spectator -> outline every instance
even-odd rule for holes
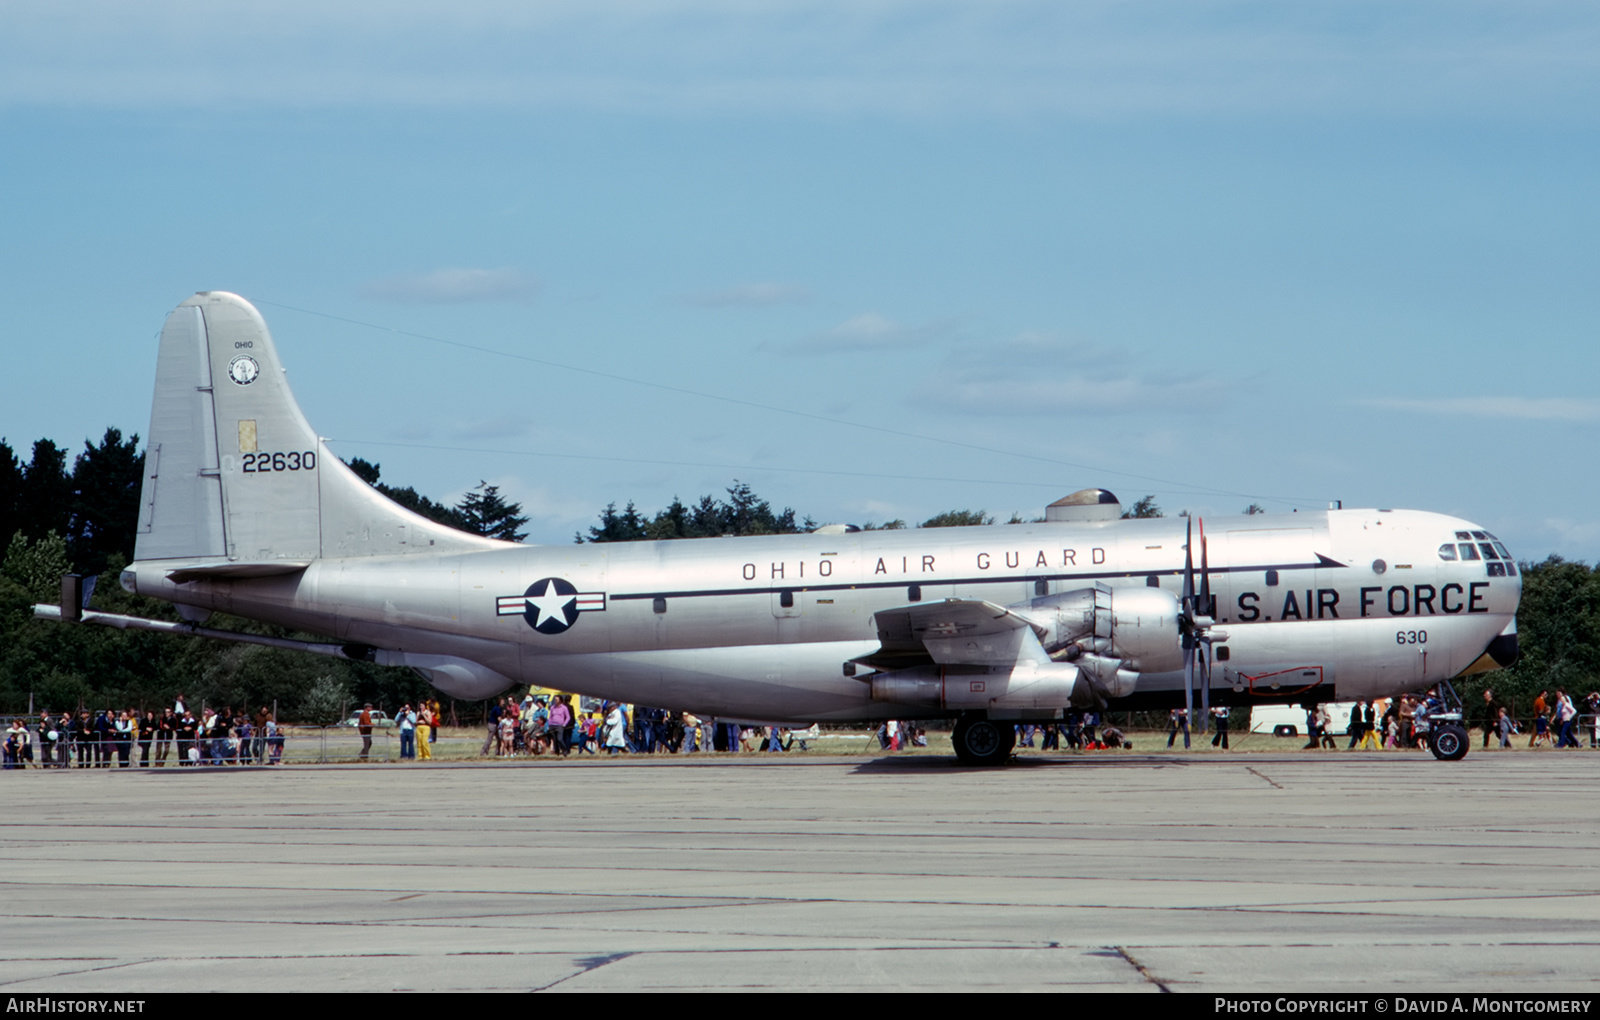
[[[1172,748],[1181,729],[1183,737],[1185,750],[1190,748],[1190,738],[1187,709],[1175,708],[1169,712],[1169,724],[1168,749]]]
[[[397,729],[400,742],[400,759],[404,761],[414,759],[416,755],[416,716],[408,702],[400,710],[396,718]]]
[[[362,762],[368,762],[372,745],[373,711],[372,703],[365,703],[358,719],[358,731],[362,739],[362,746],[357,759]]]

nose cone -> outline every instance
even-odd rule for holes
[[[1520,655],[1520,649],[1514,620],[1508,629],[1509,633],[1503,633],[1495,638],[1490,644],[1485,653],[1500,668],[1509,668],[1516,663]]]

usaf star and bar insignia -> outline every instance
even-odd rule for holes
[[[606,595],[602,592],[580,593],[568,580],[552,577],[535,581],[522,595],[497,597],[497,616],[522,615],[533,629],[543,634],[552,635],[563,633],[576,622],[580,613],[606,610]]]

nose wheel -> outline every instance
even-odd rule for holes
[[[1469,745],[1467,733],[1461,727],[1454,725],[1443,725],[1433,732],[1429,744],[1430,750],[1437,759],[1444,761],[1453,761],[1461,759],[1466,755]]]
[[[1458,694],[1448,681],[1441,681],[1437,686],[1437,700],[1432,698],[1426,703],[1428,728],[1428,746],[1434,756],[1441,761],[1458,761],[1467,754],[1470,744],[1465,725],[1465,709]]]
[[[975,767],[1000,765],[1008,761],[1015,743],[1015,730],[1012,724],[993,721],[983,717],[963,716],[957,721],[952,734],[952,741],[957,758],[964,765]]]

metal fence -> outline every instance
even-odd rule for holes
[[[6,761],[6,767],[71,768],[139,768],[253,766],[347,762],[401,760],[402,741],[396,728],[375,728],[363,755],[363,739],[355,727],[290,726],[281,728],[278,735],[216,738],[200,737],[192,741],[152,739],[148,741],[80,741],[70,733],[55,741],[40,733],[34,720],[29,720],[29,752],[18,761]],[[436,734],[428,746],[428,757],[470,758],[478,756],[483,735],[461,730],[451,730]],[[412,741],[418,761],[425,757],[419,741]],[[2,720],[0,732],[9,726],[9,720]]]

